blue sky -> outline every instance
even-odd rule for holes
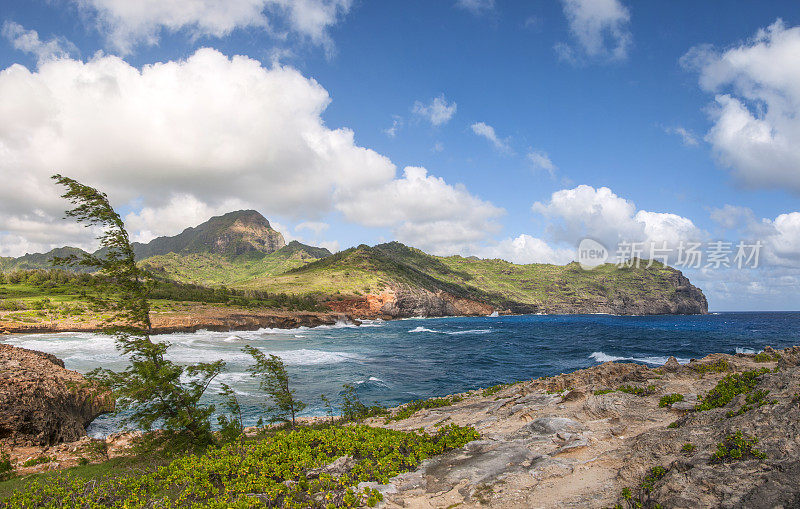
[[[712,309],[799,309],[800,272],[800,38],[800,6],[795,2],[632,2],[621,0],[574,0],[531,2],[472,0],[437,1],[265,0],[129,2],[122,0],[0,1],[0,139],[0,176],[10,184],[0,194],[0,255],[17,255],[69,243],[91,247],[91,237],[58,219],[62,204],[45,175],[61,170],[107,190],[139,240],[172,233],[231,208],[256,207],[292,238],[336,248],[395,239],[435,253],[500,257],[521,263],[569,261],[580,238],[592,237],[613,250],[619,240],[657,242],[761,240],[765,245],[758,270],[684,270],[708,294]]]

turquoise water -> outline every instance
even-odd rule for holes
[[[355,384],[362,401],[393,405],[413,400],[575,370],[611,360],[631,361],[660,365],[672,354],[682,363],[715,352],[757,352],[767,345],[777,348],[800,344],[800,312],[758,313],[723,313],[700,316],[627,317],[603,315],[570,315],[449,318],[366,322],[360,327],[344,325],[286,330],[266,329],[249,332],[205,332],[153,336],[157,340],[170,342],[169,358],[179,362],[226,360],[227,370],[217,381],[230,384],[239,395],[248,425],[257,422],[264,399],[246,371],[250,358],[240,350],[245,343],[283,357],[299,397],[309,404],[307,415],[324,414],[319,397],[322,393],[336,401],[343,383]],[[94,333],[12,335],[4,340],[13,345],[52,353],[64,360],[67,367],[84,373],[99,366],[121,370],[125,365],[111,338]],[[94,422],[90,431],[97,436],[109,433],[118,427],[114,416],[103,416]],[[219,389],[219,383],[211,386],[212,393]]]

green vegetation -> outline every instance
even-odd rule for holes
[[[598,396],[615,392],[615,390],[613,389],[608,388],[606,389],[599,389],[594,391],[593,394]]]
[[[674,429],[680,427],[682,423],[681,422],[680,420],[676,420],[667,425],[667,428],[672,429]]]
[[[360,401],[355,388],[352,384],[344,384],[342,396],[342,420],[346,422],[357,422],[370,417],[384,415],[388,414],[388,409],[376,403],[371,406],[367,406]]]
[[[731,370],[729,363],[724,359],[717,359],[719,360],[709,363],[691,363],[689,366],[690,368],[701,375],[708,374],[706,373],[725,372]]]
[[[696,447],[691,443],[685,443],[681,448],[682,452],[687,455],[691,455],[694,451]]]
[[[498,385],[491,386],[486,388],[481,391],[482,395],[485,397],[491,396],[496,394],[505,388],[510,386],[510,384],[496,384]]]
[[[122,220],[112,207],[105,194],[69,178],[56,175],[52,178],[67,189],[63,197],[75,206],[65,214],[88,226],[98,226],[102,232],[99,237],[104,254],[102,258],[88,254],[55,261],[60,264],[78,264],[96,269],[104,279],[105,285],[102,295],[91,299],[92,303],[110,314],[105,332],[114,336],[119,351],[128,357],[130,365],[120,373],[98,367],[89,376],[112,390],[117,402],[117,412],[125,412],[125,421],[145,430],[150,430],[156,422],[165,430],[165,437],[184,439],[197,446],[214,442],[209,419],[214,410],[214,405],[202,405],[200,401],[210,383],[223,369],[224,361],[179,365],[165,358],[169,343],[153,343],[148,336],[151,328],[149,297],[150,282],[147,274],[136,265],[134,253]]]
[[[386,418],[386,422],[402,420],[409,418],[417,412],[423,409],[430,409],[450,406],[459,401],[461,401],[461,398],[457,396],[452,397],[434,398],[423,400],[414,400],[404,405],[394,414]]]
[[[728,418],[740,415],[754,408],[757,408],[769,404],[776,404],[777,400],[772,400],[766,399],[770,391],[768,390],[758,390],[745,395],[745,402],[739,410],[735,411],[731,410],[726,415]]]
[[[641,397],[643,397],[654,394],[656,390],[656,385],[649,385],[645,387],[636,386],[628,385],[624,385],[617,388],[618,391],[625,393],[632,394]]]
[[[305,408],[306,404],[297,399],[294,391],[290,388],[288,374],[282,360],[274,354],[267,355],[247,344],[242,350],[251,356],[256,363],[247,369],[255,378],[259,379],[260,388],[271,398],[273,404],[268,407],[268,412],[271,421],[288,421],[294,428],[296,424],[296,414]]]
[[[8,453],[4,451],[0,450],[0,481],[4,481],[8,479],[14,475],[14,470]]]
[[[121,475],[108,472],[88,476],[79,474],[83,468],[98,473],[95,465],[77,468],[70,472],[36,478],[18,486],[11,495],[0,503],[2,508],[69,507],[89,507],[108,506],[132,508],[157,507],[228,508],[270,507],[313,508],[372,506],[381,500],[381,495],[371,488],[357,491],[356,486],[365,480],[384,483],[399,473],[412,470],[424,459],[463,445],[479,437],[474,429],[451,425],[443,427],[434,435],[418,432],[404,432],[360,426],[305,428],[277,431],[259,441],[240,441],[220,447],[212,447],[200,455],[185,455],[163,466],[146,469],[142,465]],[[316,470],[344,456],[353,458],[352,469],[337,476]]]
[[[684,396],[682,394],[675,393],[667,395],[661,397],[659,403],[659,407],[668,407],[674,403],[679,402],[684,400]]]
[[[615,509],[622,509],[623,507],[632,508],[652,508],[657,509],[662,507],[651,498],[651,494],[656,484],[667,474],[668,470],[662,466],[655,466],[650,469],[638,487],[634,490],[628,487],[623,488],[621,494],[622,502],[615,505]]]
[[[748,393],[754,389],[758,383],[760,377],[765,373],[770,372],[765,368],[758,370],[747,371],[740,374],[731,374],[727,375],[713,388],[702,398],[700,403],[696,406],[696,410],[701,411],[724,407],[733,400],[736,395]]]
[[[777,361],[781,359],[781,355],[777,353],[772,354],[765,352],[761,352],[754,355],[754,361],[760,363]]]
[[[737,431],[733,434],[730,434],[721,442],[717,445],[717,449],[713,454],[711,458],[711,463],[719,463],[749,459],[753,458],[760,459],[766,459],[766,454],[754,447],[758,442],[758,438],[745,435],[742,431]]]

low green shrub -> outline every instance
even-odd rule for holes
[[[700,403],[696,406],[696,410],[701,411],[724,407],[733,400],[736,395],[748,393],[754,389],[758,383],[760,377],[765,373],[770,371],[765,368],[761,368],[763,369],[747,371],[740,374],[733,374],[727,375],[713,388],[703,397]]]
[[[733,434],[729,434],[721,443],[717,444],[717,449],[713,454],[711,458],[711,463],[720,463],[733,461],[737,461],[754,458],[759,459],[765,459],[767,455],[754,447],[758,442],[757,438],[746,435],[741,431],[737,431]]]
[[[745,400],[745,404],[743,404],[741,408],[736,411],[732,410],[726,413],[726,417],[730,418],[736,416],[740,415],[754,408],[757,408],[769,404],[776,404],[778,400],[772,399],[766,399],[770,392],[769,390],[757,390],[746,395]]]
[[[640,397],[644,397],[655,393],[656,389],[655,385],[649,385],[645,387],[636,386],[628,385],[622,385],[617,390],[621,392],[626,393],[633,394]]]
[[[426,409],[438,408],[452,405],[455,402],[449,397],[442,398],[433,398],[426,400],[414,400],[404,405],[395,413],[387,417],[385,422],[387,423],[393,421],[403,420],[409,418],[419,410]]]
[[[14,470],[8,453],[4,451],[0,451],[0,482],[8,479],[14,475]]]
[[[187,455],[149,471],[111,475],[90,479],[73,475],[68,472],[31,481],[0,504],[3,508],[72,507],[116,507],[237,508],[262,507],[308,508],[351,507],[374,505],[382,499],[381,493],[371,489],[357,490],[355,486],[364,481],[384,483],[397,474],[415,469],[424,459],[463,445],[479,437],[474,428],[451,425],[443,427],[435,435],[422,432],[404,432],[360,425],[315,428],[305,427],[275,432],[263,440],[237,442],[220,447],[212,447],[199,455]],[[338,476],[313,471],[344,456],[353,457],[353,468]]]
[[[493,395],[499,392],[503,389],[509,386],[507,385],[509,384],[500,384],[486,388],[482,390],[482,394],[485,398],[486,397]]]
[[[45,456],[40,456],[38,457],[31,458],[22,463],[22,467],[30,467],[46,463],[49,463],[53,461],[53,459],[49,457]]]
[[[681,448],[681,450],[684,454],[691,455],[695,449],[695,445],[691,443],[685,443]]]
[[[593,394],[598,396],[614,392],[616,391],[613,389],[598,389],[593,392]]]
[[[754,361],[758,363],[771,362],[777,361],[781,359],[780,354],[775,353],[771,354],[766,352],[761,352],[754,355]]]
[[[667,395],[661,397],[659,403],[659,407],[668,407],[674,403],[679,402],[684,400],[684,396],[682,394],[675,393]]]
[[[730,366],[726,359],[717,359],[719,360],[709,363],[691,363],[689,366],[692,370],[702,375],[703,374],[715,372],[725,372],[731,370]]]

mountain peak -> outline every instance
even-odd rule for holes
[[[284,236],[272,228],[268,220],[256,210],[240,210],[213,217],[198,226],[185,229],[182,233],[172,237],[159,237],[146,244],[135,244],[134,249],[138,259],[175,252],[180,254],[197,253],[212,253],[233,256],[254,253],[269,254],[285,246]]]

